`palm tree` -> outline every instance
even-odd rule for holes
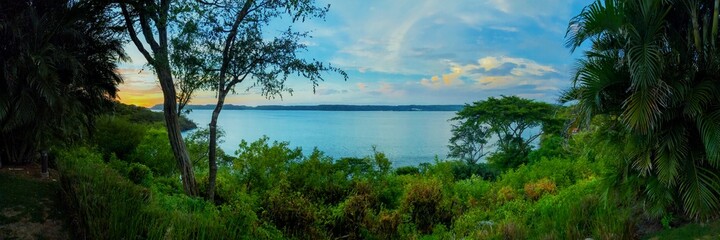
[[[0,48],[2,72],[0,76],[0,145],[0,159],[13,163],[24,163],[30,161],[37,150],[48,146],[53,139],[72,140],[86,132],[83,126],[88,127],[92,122],[92,116],[97,113],[116,96],[117,84],[122,81],[114,71],[118,57],[125,57],[119,36],[108,28],[110,18],[106,15],[105,6],[92,1],[36,1],[28,0],[7,2],[0,5],[0,34],[5,42]]]
[[[699,220],[717,215],[720,205],[720,54],[716,46],[718,35],[718,0],[713,5],[698,1],[683,1],[597,0],[569,22],[567,44],[573,51],[589,40],[591,45],[577,65],[573,86],[564,96],[564,100],[578,100],[579,120],[587,124],[592,116],[605,115],[617,120],[615,140],[615,147],[625,156],[616,163],[618,167],[610,179],[616,188],[629,185],[650,203],[650,213],[662,214],[676,206],[688,216]]]

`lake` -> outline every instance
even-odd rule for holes
[[[436,155],[441,159],[446,158],[448,141],[451,136],[451,124],[448,120],[454,116],[456,112],[448,111],[435,112],[429,111],[410,111],[406,112],[392,111],[301,111],[285,110],[281,111],[265,110],[227,110],[220,112],[219,125],[225,132],[224,142],[219,146],[229,154],[233,154],[243,139],[249,142],[255,141],[265,135],[272,141],[288,141],[292,147],[300,147],[307,156],[315,146],[327,155],[335,158],[346,157],[362,157],[372,155],[372,147],[376,146],[377,150],[385,153],[392,162],[394,167],[405,166],[434,161]],[[194,110],[187,116],[201,127],[207,127],[210,121],[212,110]]]

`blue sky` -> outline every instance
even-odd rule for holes
[[[564,45],[565,32],[569,20],[592,1],[586,0],[446,0],[442,1],[402,0],[345,0],[339,1],[319,0],[319,5],[332,4],[325,21],[317,19],[294,25],[296,30],[311,31],[313,37],[303,41],[309,48],[301,56],[327,62],[346,71],[350,78],[345,82],[338,74],[326,74],[326,81],[320,83],[314,94],[310,82],[301,78],[290,78],[286,84],[295,90],[292,96],[286,94],[282,99],[264,99],[255,90],[245,91],[249,83],[243,83],[237,87],[239,93],[228,97],[226,103],[248,105],[371,104],[393,105],[402,104],[462,104],[485,99],[490,96],[514,95],[553,103],[562,90],[570,86],[570,75],[579,51],[572,55]],[[148,106],[161,102],[161,92],[152,72],[140,70],[145,62],[133,45],[129,44],[126,49],[134,61],[121,64],[119,71],[126,81],[120,88],[121,101]],[[202,91],[193,99],[195,104],[214,103],[214,94]],[[268,31],[279,31],[287,26],[275,23]]]

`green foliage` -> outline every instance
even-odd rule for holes
[[[535,162],[545,158],[551,159],[552,158],[558,158],[565,159],[570,157],[570,152],[566,143],[566,138],[556,135],[542,134],[540,141],[539,148],[529,153],[528,158],[530,162]]]
[[[103,239],[120,239],[130,237],[144,239],[280,239],[279,233],[271,227],[259,223],[253,212],[238,212],[229,210],[238,208],[231,204],[219,211],[211,204],[200,199],[188,197],[182,194],[167,194],[136,185],[105,164],[100,154],[85,148],[76,148],[60,152],[61,187],[69,207],[79,214],[77,232],[82,238]],[[173,184],[179,192],[180,184],[175,177]],[[158,184],[158,178],[151,183]]]
[[[139,145],[146,133],[146,125],[142,124],[134,123],[122,117],[115,117],[107,115],[103,115],[98,118],[95,123],[95,130],[92,137],[92,141],[105,156],[109,156],[110,154],[114,154],[121,159],[127,159],[134,149]]]
[[[569,138],[562,148],[574,151],[547,158],[545,154],[538,160],[491,178],[473,172],[473,168],[484,164],[469,165],[464,161],[439,161],[411,169],[412,174],[397,174],[400,170],[391,171],[389,160],[379,151],[365,158],[346,158],[334,160],[316,149],[308,155],[303,155],[300,149],[292,149],[287,142],[274,142],[265,137],[251,143],[242,142],[231,164],[220,165],[217,181],[217,197],[213,203],[184,195],[177,175],[158,175],[147,179],[133,172],[148,172],[138,161],[130,165],[112,156],[108,164],[103,163],[99,155],[88,150],[73,150],[74,154],[62,158],[85,159],[82,151],[96,159],[90,168],[103,170],[83,173],[94,176],[97,172],[113,177],[113,181],[84,180],[88,187],[85,193],[74,190],[73,194],[89,199],[112,198],[121,200],[125,198],[141,199],[145,202],[133,202],[132,206],[112,201],[107,202],[132,213],[87,211],[90,216],[112,219],[90,227],[103,229],[121,217],[141,222],[130,226],[141,230],[125,229],[118,225],[112,234],[135,234],[144,238],[260,238],[323,239],[332,238],[365,239],[445,239],[449,238],[492,239],[512,238],[573,239],[591,237],[597,239],[625,239],[636,234],[638,222],[648,221],[637,214],[639,203],[601,194],[605,181],[596,176],[612,169],[606,160],[611,154],[597,150],[604,145],[585,143],[588,139],[598,137],[593,133],[582,133]],[[105,184],[120,185],[127,190],[102,192],[98,195],[89,195],[92,188],[114,188]],[[557,146],[546,144],[536,151],[552,153]],[[562,157],[580,155],[575,160]]]
[[[165,120],[162,112],[156,112],[144,107],[126,104],[118,102],[114,102],[114,105],[111,111],[106,113],[112,116],[124,118],[133,123],[142,124],[165,124]],[[197,124],[193,122],[184,115],[181,115],[179,119],[180,127],[181,131],[185,131],[190,130],[197,128]]]
[[[147,166],[137,163],[131,163],[128,168],[128,171],[127,175],[129,180],[136,184],[140,184],[144,186],[148,186],[151,184],[152,180],[152,174],[151,170]]]
[[[416,175],[420,174],[420,170],[418,167],[412,166],[404,166],[395,169],[395,174],[400,175]]]
[[[537,181],[543,178],[547,178],[555,183],[559,187],[566,187],[572,185],[581,180],[595,177],[597,171],[590,163],[580,160],[558,159],[544,159],[528,165],[524,165],[516,169],[508,171],[499,177],[497,183],[503,186],[508,186],[518,190],[524,189],[525,184]]]
[[[206,128],[200,128],[193,131],[184,138],[189,155],[194,167],[198,169],[206,168],[208,162],[209,144],[209,130]],[[223,166],[229,165],[232,161],[232,157],[228,155],[221,149],[217,147],[216,153],[219,158],[219,164]],[[218,138],[218,144],[222,144],[224,141],[223,139],[225,134],[223,130],[219,130],[217,138]]]
[[[652,206],[651,215],[661,215],[665,211],[673,211],[695,219],[715,218],[720,207],[720,177],[718,168],[720,161],[720,109],[720,88],[715,80],[720,74],[716,34],[708,36],[707,32],[717,33],[717,6],[709,6],[713,1],[626,1],[609,0],[593,2],[569,22],[567,45],[573,49],[587,42],[591,42],[591,48],[579,62],[572,88],[566,92],[564,99],[578,101],[578,122],[586,125],[595,116],[606,116],[619,122],[611,130],[621,136],[610,142],[610,146],[619,150],[610,179],[615,182],[609,185],[612,190],[645,192],[639,196]],[[679,205],[683,209],[672,209]]]
[[[177,168],[175,159],[167,137],[167,132],[162,128],[149,128],[146,132],[140,143],[132,152],[128,158],[130,162],[140,163],[148,167],[157,175],[168,175],[174,173]]]
[[[341,167],[334,164],[332,159],[323,155],[323,153],[315,149],[310,156],[306,157],[301,161],[292,163],[289,167],[288,172],[288,179],[291,189],[302,193],[309,198],[316,202],[327,204],[337,204],[348,196],[351,183],[349,176],[352,174]]]
[[[273,188],[279,184],[281,180],[285,179],[291,162],[298,161],[303,156],[300,148],[290,149],[287,142],[279,142],[275,141],[270,145],[268,142],[270,138],[264,137],[252,143],[248,143],[244,140],[240,143],[239,148],[235,153],[237,157],[233,162],[233,167],[240,183],[248,192],[257,192]]]
[[[434,179],[428,179],[410,183],[407,187],[406,192],[401,201],[402,211],[410,216],[410,220],[417,228],[422,233],[431,233],[435,224],[445,219],[450,212],[441,205],[443,202],[443,194],[442,187],[443,187],[439,181]]]
[[[452,162],[452,169],[453,175],[455,180],[459,180],[468,179],[474,176],[477,176],[487,180],[493,180],[499,175],[499,171],[492,166],[486,163],[476,163],[456,162]]]

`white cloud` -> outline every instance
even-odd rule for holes
[[[478,67],[482,68],[486,71],[492,70],[509,63],[515,65],[510,72],[512,75],[519,76],[531,75],[540,76],[549,73],[557,73],[558,71],[554,68],[552,66],[540,64],[532,60],[522,58],[502,57],[485,57],[478,60]]]
[[[455,89],[472,89],[479,90],[514,89],[525,92],[538,92],[557,91],[566,85],[567,81],[558,78],[559,71],[552,66],[541,64],[529,59],[503,56],[487,56],[479,59],[474,63],[462,65],[447,60],[445,73],[422,79],[418,82],[423,86],[432,89],[450,88]]]

